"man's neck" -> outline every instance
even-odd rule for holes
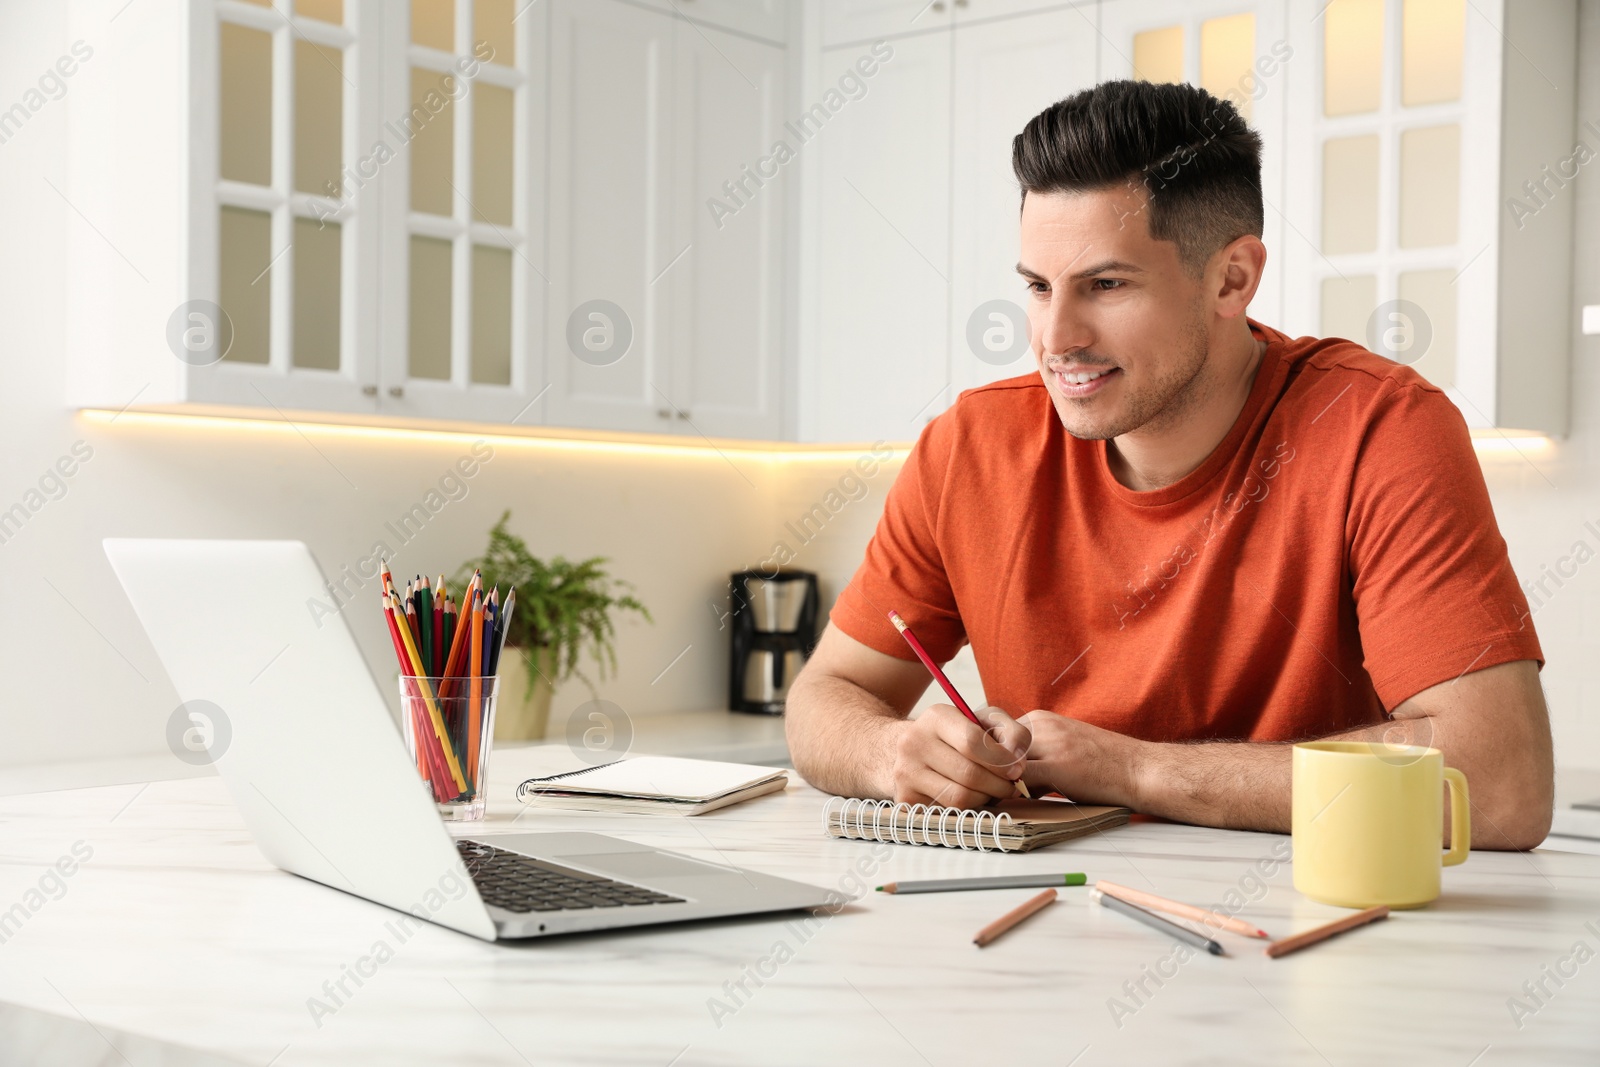
[[[1268,344],[1258,340],[1246,328],[1243,337],[1230,341],[1226,351],[1213,350],[1202,373],[1210,379],[1202,383],[1197,403],[1173,423],[1153,429],[1142,428],[1108,441],[1107,454],[1111,471],[1121,484],[1136,491],[1149,491],[1170,486],[1198,468],[1233,428],[1249,397]]]

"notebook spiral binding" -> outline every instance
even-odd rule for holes
[[[622,760],[614,760],[581,768],[570,771],[538,778],[531,778],[519,784],[516,791],[517,800],[524,800],[527,793],[531,793],[533,786],[537,784],[557,781],[582,775],[616,763]]]
[[[999,832],[1013,821],[1010,814],[934,805],[896,803],[888,800],[875,800],[834,796],[825,803],[822,814],[823,832],[854,839],[904,844],[939,845],[983,852],[991,850],[1004,851]],[[836,815],[839,832],[833,832],[833,820]]]

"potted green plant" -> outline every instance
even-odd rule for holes
[[[519,654],[502,658],[499,667],[501,681],[494,736],[497,741],[535,739],[544,737],[554,687],[576,676],[594,693],[594,683],[580,668],[580,658],[586,650],[594,661],[599,679],[615,673],[614,612],[633,611],[653,622],[648,609],[631,594],[632,584],[609,576],[606,556],[572,562],[559,555],[547,562],[534,556],[523,539],[508,531],[509,509],[490,530],[486,553],[461,565],[455,581],[463,585],[477,569],[487,590],[498,586],[502,599],[515,587],[516,602],[505,643]]]

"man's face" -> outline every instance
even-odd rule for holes
[[[1019,270],[1031,291],[1027,304],[1033,350],[1044,382],[1066,431],[1081,439],[1109,439],[1141,429],[1154,432],[1177,423],[1206,390],[1205,367],[1209,345],[1208,313],[1201,282],[1184,271],[1175,242],[1154,240],[1149,234],[1147,202],[1142,188],[1119,186],[1089,193],[1027,194],[1022,211]]]

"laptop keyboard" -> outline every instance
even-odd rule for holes
[[[457,841],[457,848],[485,903],[508,911],[521,913],[618,907],[683,902],[682,898],[558,865],[477,841]]]

